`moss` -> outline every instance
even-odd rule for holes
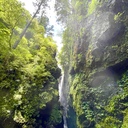
[[[52,110],[51,113],[49,120],[49,123],[56,125],[61,123],[62,121],[62,114],[60,110],[58,110],[59,107],[55,105]]]
[[[122,127],[120,128],[127,128],[128,124],[128,108],[126,109],[125,109],[124,113],[124,117]]]
[[[93,63],[93,59],[94,57],[92,55],[92,46],[90,45],[86,54],[86,67],[91,67],[92,61]]]
[[[84,93],[83,93],[85,89],[86,91],[86,87],[83,82],[83,78],[86,76],[83,74],[79,74],[75,75],[75,76],[71,84],[70,92],[71,96],[73,99],[73,108],[75,109],[77,117],[77,124],[79,128],[80,128],[79,120],[80,121],[82,119],[83,122],[85,118],[85,117],[83,114],[84,114],[84,110],[83,110],[81,105],[82,103],[82,98]],[[80,115],[83,115],[84,117],[83,119],[81,118],[82,116]]]
[[[104,50],[103,54],[101,55],[104,55],[100,58],[99,59],[95,57],[95,55],[92,57],[94,58],[92,64],[93,62],[93,66],[92,69],[95,68],[100,68],[98,67],[102,68],[106,69],[106,68],[121,62],[122,61],[126,59],[127,59],[127,54],[128,44],[128,40],[127,36],[128,34],[127,32],[125,33],[124,34],[120,36],[120,34],[118,37],[113,40],[112,39],[111,45],[105,47]]]
[[[123,91],[119,92],[114,96],[110,99],[109,98],[109,102],[108,105],[104,107],[104,108],[106,112],[106,116],[104,116],[100,122],[96,124],[96,128],[115,128],[113,127],[118,128],[126,128],[128,121],[127,122],[128,116],[127,117],[128,113],[128,109],[124,109],[128,107],[127,99],[128,97],[128,86],[127,88],[128,82],[127,83],[128,78],[128,74],[127,72],[123,74],[122,78],[118,81],[118,85],[120,89],[121,90]]]
[[[121,124],[122,122],[116,118],[111,116],[108,116],[108,117],[104,119],[101,123],[97,124],[96,123],[96,128],[120,128],[121,126]]]
[[[96,9],[99,2],[96,0],[91,0],[91,1],[88,6],[88,14],[86,15],[89,15],[93,13]]]
[[[122,122],[128,122],[127,121],[127,112],[124,108],[128,107],[127,101],[128,95],[128,86],[127,88],[128,82],[127,83],[128,77],[128,72],[124,73],[121,79],[117,82],[118,84],[119,85],[113,88],[113,89],[106,85],[110,83],[113,83],[113,79],[105,77],[106,78],[102,81],[98,82],[98,86],[95,81],[95,88],[93,87],[89,87],[89,81],[87,81],[85,80],[89,78],[85,75],[87,74],[81,73],[77,74],[71,79],[73,80],[71,84],[70,93],[73,99],[73,108],[75,109],[77,117],[77,127],[82,128],[94,128],[92,127],[101,128],[119,128],[122,126],[126,126],[124,125],[126,124]],[[90,76],[90,77],[91,78],[93,75]],[[115,92],[112,91],[116,90],[115,91]]]
[[[127,64],[121,63],[127,59],[128,47],[128,40],[127,19],[124,15],[125,13],[122,11],[119,12],[118,5],[120,1],[111,2],[107,0],[103,1],[104,0],[89,0],[87,6],[88,6],[87,10],[86,19],[83,18],[82,20],[84,24],[80,26],[79,32],[80,32],[74,40],[74,50],[73,55],[71,61],[73,67],[72,80],[70,84],[70,94],[73,100],[73,107],[76,113],[77,119],[77,127],[80,128],[121,128],[121,126],[126,126],[125,123],[127,123],[127,113],[128,112],[124,110],[128,107],[127,101],[128,93],[128,87],[124,86],[126,84],[127,78],[120,79],[121,73],[115,73],[117,69],[113,69],[118,67],[118,70],[123,70],[121,69],[126,68]],[[108,20],[109,25],[108,30],[102,32],[107,34],[100,35],[95,36],[95,30],[93,35],[91,28],[93,31],[93,26],[96,25],[95,22],[104,12],[110,16],[108,16]],[[110,69],[112,69],[112,76],[109,76],[109,72],[102,81],[99,80],[102,76],[102,72],[106,72]],[[121,84],[117,84],[117,75],[120,81],[126,81]],[[83,43],[86,48],[81,49],[83,40]],[[107,36],[104,41],[102,38],[103,35]],[[80,66],[80,62],[84,61],[84,65]],[[98,77],[100,78],[96,81],[96,78]],[[80,68],[83,70],[76,70]],[[81,29],[82,27],[87,29]],[[82,38],[83,35],[86,38]],[[94,13],[95,9],[97,11]],[[86,20],[88,24],[85,23]],[[114,79],[112,81],[111,77]],[[103,24],[98,22],[96,23]],[[101,38],[101,43],[100,40],[100,36]],[[108,13],[109,9],[110,13]],[[118,27],[115,25],[119,25]],[[123,113],[125,111],[125,114]],[[107,9],[107,13],[106,12]]]
[[[124,14],[120,12],[118,12],[114,17],[114,19],[116,22],[120,21],[120,17]]]

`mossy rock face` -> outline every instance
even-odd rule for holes
[[[128,11],[127,2],[117,1],[118,0],[114,1],[101,1],[100,4],[97,4],[97,9],[90,15],[85,19],[82,20],[82,24],[80,24],[80,29],[82,28],[83,32],[82,36],[80,35],[76,41],[75,39],[74,46],[74,58],[72,59],[74,64],[73,65],[74,73],[77,72],[82,71],[85,67],[85,71],[87,67],[92,68],[99,68],[103,67],[104,69],[126,59],[127,57],[126,55],[128,47],[127,38],[127,23],[128,19],[126,15]]]
[[[122,76],[123,73],[127,76],[125,73],[128,69],[128,20],[127,16],[128,10],[128,2],[124,1],[113,0],[111,1],[101,1],[101,4],[97,6],[96,10],[91,14],[86,17],[81,25],[86,30],[83,32],[83,36],[79,37],[79,39],[74,42],[74,56],[73,60],[74,66],[72,66],[71,74],[72,76],[70,86],[70,93],[73,100],[72,101],[73,107],[76,112],[77,124],[77,128],[114,128],[114,127],[118,128],[122,127],[125,128],[127,123],[127,112],[126,107],[128,107],[127,102],[127,95],[128,91],[126,86],[127,84],[127,77]],[[122,86],[119,85],[122,83]]]
[[[128,102],[127,104],[128,96],[128,85],[127,87],[128,81],[127,83],[128,78],[128,74],[127,72],[122,75],[122,78],[118,79],[109,72],[102,72],[102,76],[97,75],[93,78],[96,78],[92,81],[92,85],[88,85],[90,84],[84,79],[85,75],[84,74],[80,74],[75,76],[72,84],[70,92],[73,99],[73,106],[76,112],[77,122],[77,127],[82,128],[94,128],[92,127],[101,128],[107,128],[111,127],[111,128],[115,127],[119,128],[121,127],[125,127],[127,123],[127,112]]]

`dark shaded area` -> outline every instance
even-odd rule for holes
[[[108,71],[112,73],[113,75],[114,73],[117,77],[121,77],[121,73],[122,74],[127,71],[125,70],[128,70],[128,59],[122,61],[121,62],[107,68],[103,71],[95,73],[94,76],[99,76],[99,75],[103,76],[103,75],[107,73],[105,72],[109,72]],[[109,75],[110,75],[110,74],[109,73]]]
[[[127,9],[125,8],[128,7],[128,1],[126,0],[116,0],[115,3],[116,7],[115,5],[112,11],[116,13],[121,12],[122,12]]]
[[[68,128],[77,128],[76,121],[76,114],[74,110],[70,105],[69,108],[68,115],[69,117],[67,119],[67,124]]]
[[[0,128],[21,128],[23,127],[19,124],[15,122],[14,122],[12,118],[7,118],[9,119],[5,118],[1,118],[0,121]]]
[[[57,79],[61,76],[61,69],[59,68],[54,69],[56,70],[51,70],[51,74]]]
[[[119,63],[115,64],[115,65],[108,68],[109,69],[113,71],[114,72],[119,76],[125,72],[126,72],[127,69],[128,71],[128,59],[127,59],[125,60],[124,60]]]
[[[53,101],[49,103],[48,102],[46,109],[40,110],[39,115],[40,116],[34,117],[36,120],[36,125],[35,123],[34,128],[39,128],[41,126],[44,128],[63,128],[63,119],[62,117],[62,122],[60,123],[51,125],[49,121],[52,110],[54,106],[53,107],[53,102],[57,102],[58,101]],[[60,109],[62,108],[57,108]]]
[[[106,89],[104,88],[106,88],[107,95],[109,96],[109,92],[111,94],[112,92],[111,91],[115,89],[116,89],[117,86],[117,85],[116,81],[120,79],[121,79],[123,73],[124,74],[128,69],[128,59],[127,59],[123,61],[121,61],[121,62],[109,67],[102,71],[98,72],[95,73],[92,77],[92,79],[89,84],[91,87],[96,87],[94,88],[101,86],[102,84],[102,88]],[[115,91],[116,92],[118,90],[115,90]]]

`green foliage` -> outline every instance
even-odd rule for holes
[[[105,80],[100,82],[100,84],[98,85],[94,85],[97,87],[88,87],[88,82],[84,80],[87,79],[85,75],[83,74],[77,74],[72,78],[73,80],[71,84],[70,91],[71,96],[73,100],[73,108],[75,109],[77,116],[77,126],[81,128],[85,127],[83,126],[88,126],[88,128],[94,127],[95,126],[97,128],[116,128],[125,127],[127,123],[127,109],[128,105],[127,101],[128,95],[128,72],[124,73],[121,79],[117,81],[118,85],[117,87],[116,84],[111,78],[105,78]],[[111,83],[111,87],[107,85]]]
[[[7,27],[11,29],[14,29],[14,27],[19,26],[19,27],[23,27],[23,25],[25,22],[28,17],[29,19],[30,15],[29,18],[28,15],[27,11],[23,8],[22,7],[21,3],[20,3],[16,0],[9,0],[11,1],[4,0],[6,1],[1,0],[0,3],[0,10],[1,8],[0,14],[1,12],[0,17],[3,21],[6,26]]]
[[[119,13],[114,16],[114,20],[116,21],[119,20],[120,16],[121,18],[122,13],[119,12]]]
[[[88,6],[88,14],[86,15],[89,15],[93,13],[97,7],[97,6],[99,2],[96,0],[91,0],[91,1]]]
[[[83,123],[87,118],[90,119],[90,113],[91,115],[90,111],[91,112],[88,105],[82,100],[84,92],[86,93],[86,90],[89,88],[85,85],[87,84],[85,80],[84,81],[85,75],[81,73],[82,74],[76,74],[73,79],[72,83],[70,83],[71,85],[70,90],[70,94],[72,98],[73,102],[73,107],[76,112],[77,116],[77,126],[81,128],[83,127],[80,127],[85,125]],[[87,115],[84,114],[86,113]]]
[[[103,120],[103,122],[99,124],[96,125],[96,128],[120,128],[121,126],[121,124],[122,122],[116,118],[111,116],[109,116],[104,119],[106,120]]]
[[[123,127],[125,128],[127,121],[126,122],[127,115],[126,110],[127,112],[128,102],[127,104],[128,92],[128,72],[124,73],[121,79],[121,80],[118,81],[119,90],[121,90],[114,96],[110,98],[112,99],[109,99],[109,101],[108,105],[104,107],[104,108],[108,114],[102,118],[102,120],[95,126],[98,128],[103,128],[103,127],[107,128],[111,127],[110,128],[116,127],[117,128]]]
[[[122,112],[124,113],[124,117],[123,121],[122,128],[126,128],[128,124],[128,108],[124,110],[126,111]]]
[[[62,119],[62,116],[61,111],[58,110],[58,106],[54,106],[51,113],[49,120],[50,125],[51,124],[55,124],[56,125],[60,123],[61,123]]]
[[[11,117],[17,123],[24,127],[30,127],[30,125],[34,125],[37,121],[37,117],[39,116],[41,111],[47,109],[49,103],[58,98],[58,93],[56,83],[57,85],[57,79],[60,75],[60,71],[57,66],[57,62],[55,58],[57,48],[54,42],[51,37],[44,37],[45,32],[44,27],[40,25],[36,19],[34,19],[28,31],[29,33],[23,37],[19,46],[15,50],[11,49],[11,45],[19,38],[19,34],[22,30],[22,27],[26,24],[26,20],[31,17],[18,1],[14,0],[9,1],[5,0],[0,0],[0,73],[1,71],[0,78],[0,120],[3,119],[3,120]],[[52,120],[53,126],[61,122],[61,112],[59,115],[58,106],[55,108],[51,107],[52,115]],[[58,112],[58,116],[55,118],[55,111]],[[56,101],[53,106],[58,103]]]
[[[23,8],[22,9],[22,4],[15,0],[9,0],[11,1],[4,0],[6,1],[2,0],[0,2],[0,27],[1,25],[0,29],[0,33],[2,34],[0,34],[2,38],[0,38],[1,42],[1,44],[4,44],[4,47],[12,49],[11,48],[12,43],[14,40],[13,41],[14,36],[13,36],[16,31],[15,30],[18,26],[18,28],[22,28],[24,25],[25,23],[26,25],[26,20],[30,18],[30,14]],[[17,38],[15,35],[15,39]]]
[[[82,108],[84,111],[86,119],[92,121],[94,115],[92,114],[94,114],[92,110],[90,109],[89,102],[83,102],[82,104]]]
[[[105,2],[106,5],[108,1],[98,0],[71,0],[69,3],[69,7],[71,7],[71,13],[69,13],[68,18],[62,13],[60,13],[66,20],[67,28],[63,35],[63,46],[62,50],[60,54],[60,63],[65,71],[69,69],[71,74],[70,90],[70,94],[72,102],[72,105],[76,113],[77,121],[77,128],[86,128],[84,127],[92,128],[94,127],[99,128],[119,128],[123,127],[123,128],[127,127],[127,112],[128,102],[127,104],[128,97],[128,93],[127,80],[128,76],[126,72],[118,82],[114,80],[108,76],[102,81],[97,84],[95,80],[92,82],[94,73],[98,70],[98,74],[103,69],[112,65],[116,64],[121,61],[127,59],[127,39],[128,41],[127,26],[124,33],[119,34],[119,37],[123,35],[120,34],[126,34],[122,37],[125,37],[119,39],[119,43],[121,43],[121,47],[117,47],[117,39],[115,42],[112,38],[112,46],[106,46],[103,52],[103,57],[99,57],[95,58],[92,54],[92,51],[95,46],[88,45],[91,37],[89,36],[91,33],[89,29],[93,22],[95,23],[95,17],[87,17],[92,14],[97,10],[98,15],[96,15],[98,18],[103,6],[99,6]],[[114,18],[115,22],[122,23],[126,26],[127,22],[126,18],[127,12],[120,13],[115,14]],[[60,0],[61,8],[58,7],[63,13],[63,9],[67,11],[65,7],[65,1]],[[82,60],[84,66],[79,65]],[[102,65],[97,69],[96,65]],[[85,48],[82,47],[82,43],[84,44]],[[89,22],[91,24],[86,24],[85,22]],[[86,32],[85,27],[89,30]],[[82,71],[78,69],[82,67]],[[116,59],[114,55],[118,56]],[[93,82],[94,86],[91,86]],[[113,55],[113,57],[109,56]],[[101,46],[96,45],[99,47]]]
[[[63,69],[66,70],[69,68],[71,59],[72,45],[72,38],[68,36],[69,34],[69,30],[68,29],[64,31],[66,32],[63,33],[63,43],[62,41],[63,45],[63,46],[60,52],[58,57],[60,62],[59,62]]]
[[[70,9],[69,1],[67,0],[56,0],[55,3],[55,9],[57,13],[57,17],[58,15],[57,20],[57,21],[61,22],[60,21],[65,24],[67,20],[68,16],[69,15],[71,10]]]

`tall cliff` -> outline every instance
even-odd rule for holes
[[[75,5],[71,13],[70,20],[68,26],[63,35],[63,43],[64,45],[60,54],[61,62],[64,70],[68,70],[70,76],[69,81],[70,91],[69,89],[70,100],[69,104],[74,110],[76,114],[76,127],[79,128],[127,128],[128,124],[128,68],[128,0],[89,0],[85,1],[81,0],[74,0],[69,4]]]

